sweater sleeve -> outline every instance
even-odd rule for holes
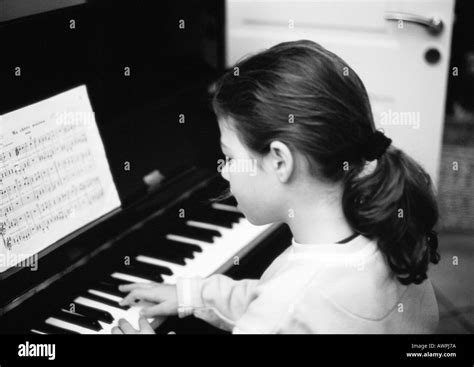
[[[235,326],[237,321],[242,317],[249,305],[255,297],[254,290],[259,280],[248,279],[237,281],[223,275],[217,274],[204,279],[199,277],[187,278],[178,278],[177,282],[178,308],[178,313],[179,317],[185,317],[192,314],[196,317],[201,319],[223,330],[232,331]]]

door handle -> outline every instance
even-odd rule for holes
[[[396,12],[387,12],[385,15],[385,19],[391,21],[400,21],[412,23],[417,24],[424,27],[429,33],[435,35],[439,35],[443,31],[444,25],[443,21],[438,16],[430,17],[424,17],[413,14],[404,13]]]

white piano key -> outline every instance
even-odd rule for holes
[[[110,275],[113,277],[121,280],[128,281],[135,283],[153,283],[153,282],[147,279],[146,279],[131,275],[122,273],[120,272],[115,272]]]
[[[225,227],[219,226],[215,224],[204,222],[197,221],[193,220],[189,220],[185,223],[187,224],[195,227],[207,229],[220,231],[228,229],[230,229]]]
[[[107,293],[93,289],[89,289],[86,291],[90,293],[104,298],[109,299],[113,301],[119,302],[124,298]]]
[[[240,211],[237,207],[225,204],[219,203],[214,203],[210,205],[214,208],[214,209],[228,211],[240,213]]]

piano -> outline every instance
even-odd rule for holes
[[[118,289],[119,284],[138,282],[175,283],[180,276],[207,276],[223,272],[235,278],[258,277],[274,258],[290,244],[289,228],[280,224],[253,226],[237,208],[235,198],[218,199],[228,186],[216,170],[216,162],[220,155],[217,123],[209,107],[210,85],[223,70],[224,40],[224,4],[220,1],[163,1],[159,6],[146,3],[134,9],[122,1],[90,1],[85,4],[0,24],[0,33],[8,40],[1,63],[3,100],[0,105],[0,115],[48,98],[78,85],[87,87],[113,179],[120,199],[120,207],[68,234],[38,253],[36,269],[16,265],[0,274],[0,333],[43,334],[108,334],[120,318],[124,318],[137,328],[138,314],[142,305],[122,307],[118,303],[124,295]],[[158,333],[178,328],[186,331],[186,320],[156,318],[150,321]],[[187,29],[180,29],[177,20],[177,14],[184,18]],[[157,22],[156,14],[167,14],[169,19]],[[68,28],[71,19],[75,20],[76,29]],[[15,76],[19,64],[22,77]]]

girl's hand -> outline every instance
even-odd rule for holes
[[[160,316],[172,316],[178,314],[177,308],[178,308],[177,294],[176,285],[171,285],[151,283],[136,283],[134,284],[128,284],[119,286],[119,290],[125,292],[131,292],[119,303],[122,305],[128,305],[132,306],[136,303],[143,300],[149,302],[156,303],[156,305],[144,308],[140,311],[143,316],[148,318]]]
[[[148,322],[145,317],[141,316],[139,319],[139,330],[135,330],[127,320],[121,318],[118,322],[118,326],[112,328],[111,333],[114,334],[155,334],[154,330]]]

